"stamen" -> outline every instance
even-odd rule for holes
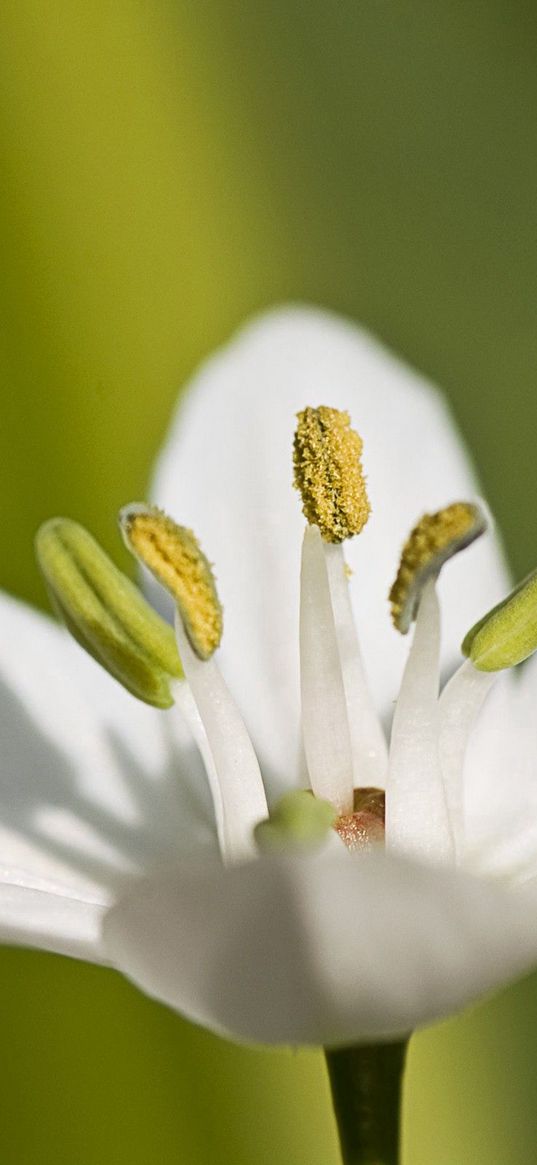
[[[439,753],[445,792],[457,855],[463,851],[464,843],[463,767],[468,741],[476,718],[496,677],[494,672],[478,671],[468,659],[461,666],[446,685],[439,701],[440,724],[439,735]]]
[[[172,685],[176,705],[190,731],[195,744],[199,750],[208,780],[212,800],[220,852],[223,857],[227,852],[227,838],[222,790],[213,754],[207,735],[204,724],[189,682],[177,682]]]
[[[177,604],[176,637],[183,668],[201,721],[202,733],[186,697],[181,702],[182,709],[191,725],[205,761],[213,798],[221,852],[225,861],[240,861],[255,854],[253,832],[255,825],[267,815],[267,805],[257,758],[243,721],[212,656],[220,641],[222,630],[222,614],[211,569],[192,532],[178,525],[158,510],[136,504],[124,508],[120,514],[120,523],[127,546],[172,594]]]
[[[178,612],[176,620],[176,633],[179,650],[185,673],[206,735],[209,761],[206,765],[212,790],[221,850],[224,861],[233,862],[246,859],[255,853],[254,827],[267,816],[267,804],[258,762],[244,723],[214,660],[202,661],[192,649]]]
[[[456,502],[433,514],[425,514],[413,529],[403,548],[399,570],[389,595],[393,624],[402,634],[406,634],[416,615],[422,591],[427,581],[436,578],[443,564],[452,556],[469,545],[486,530],[486,519],[478,505],[463,502]]]
[[[387,791],[386,837],[389,848],[438,861],[453,858],[453,845],[438,753],[438,705],[440,634],[439,608],[434,580],[429,578],[421,597],[413,639],[402,681],[393,721]]]
[[[368,685],[362,661],[359,643],[350,599],[348,574],[343,555],[343,547],[324,543],[323,548],[333,613],[335,632],[345,693],[353,761],[353,786],[370,786],[383,787],[385,783],[388,758],[386,739]]]
[[[156,507],[149,507],[142,503],[134,503],[123,508],[119,516],[120,527],[128,549],[149,569],[163,586],[170,591],[180,611],[190,643],[200,659],[208,659],[220,644],[223,626],[222,612],[211,567],[192,531],[176,523]]]
[[[345,693],[322,539],[317,526],[306,526],[302,554],[300,614],[300,654],[302,725],[304,746],[311,787],[317,797],[330,801],[341,816],[353,811],[353,762]]]
[[[350,426],[349,413],[324,406],[314,408],[308,407],[297,414],[298,422],[294,440],[294,484],[301,494],[304,514],[309,524],[318,526],[324,541],[338,543],[359,533],[367,521],[370,510],[361,463],[362,439]]]

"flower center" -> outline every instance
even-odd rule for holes
[[[389,847],[452,859],[463,822],[462,776],[465,747],[471,725],[491,683],[490,673],[524,660],[537,646],[537,571],[474,626],[464,640],[463,651],[469,658],[439,696],[440,618],[435,583],[444,562],[483,533],[487,523],[478,506],[459,501],[420,519],[404,545],[400,566],[390,594],[393,623],[403,635],[416,623],[392,726],[390,754],[363,670],[351,603],[343,543],[361,532],[370,511],[361,461],[362,441],[346,412],[320,405],[300,411],[294,442],[294,486],[299,490],[307,523],[303,539],[300,590],[300,673],[302,734],[311,793],[289,794],[270,816],[260,768],[250,737],[214,658],[222,637],[223,617],[212,568],[192,531],[174,522],[155,507],[134,502],[120,512],[120,524],[127,547],[171,594],[176,602],[176,649],[172,631],[82,528],[68,519],[55,519],[41,527],[37,539],[38,558],[57,608],[77,641],[134,695],[161,708],[178,703],[204,758],[213,797],[217,830],[224,861],[244,860],[261,848],[308,845],[323,838],[341,848],[333,831],[351,852],[366,850],[386,839]]]
[[[352,813],[339,816],[334,823],[334,828],[345,845],[351,853],[370,850],[376,845],[385,843],[385,795],[384,790],[371,787],[354,789],[354,805]]]

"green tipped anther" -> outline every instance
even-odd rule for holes
[[[37,559],[45,579],[53,607],[77,642],[131,693],[144,702],[163,708],[173,705],[169,677],[181,678],[183,674],[172,628],[150,607],[134,584],[115,566],[91,535],[79,524],[69,519],[55,518],[45,522],[36,535]]]
[[[477,670],[491,672],[515,666],[525,660],[537,650],[537,570],[529,575],[502,601],[476,623],[465,636],[461,650],[472,662]]]
[[[329,802],[315,798],[310,792],[303,790],[296,790],[283,795],[276,805],[270,817],[256,825],[254,832],[255,840],[260,850],[266,853],[300,849],[307,850],[320,844],[328,835],[337,817],[335,809]]]

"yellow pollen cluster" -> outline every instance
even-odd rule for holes
[[[298,425],[295,433],[293,458],[294,468],[294,485],[301,493],[304,515],[309,523],[318,526],[322,537],[326,542],[339,543],[359,533],[368,520],[370,509],[361,462],[362,441],[359,435],[351,429],[349,413],[325,406],[309,407],[298,413]]]
[[[425,514],[413,529],[403,548],[398,573],[389,594],[392,618],[395,628],[405,635],[415,617],[423,588],[428,579],[437,576],[443,564],[452,556],[473,542],[486,529],[486,520],[478,506],[463,502],[456,502],[433,514]]]
[[[121,523],[128,546],[148,568],[162,585],[168,589],[177,603],[190,642],[198,657],[208,659],[220,644],[223,627],[223,616],[211,567],[192,531],[179,525],[158,509],[133,507],[122,512]]]

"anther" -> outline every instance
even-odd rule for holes
[[[515,666],[533,654],[537,648],[537,570],[528,576],[502,601],[484,616],[466,635],[462,645],[462,653],[470,658],[475,668],[480,671],[491,672]]]
[[[195,536],[191,530],[177,524],[159,509],[137,502],[122,508],[119,517],[120,526],[127,547],[151,572],[155,577],[172,595],[178,607],[190,644],[199,658],[207,660],[220,644],[223,627],[222,609],[219,601],[211,565],[203,553]]]
[[[181,678],[183,674],[172,629],[149,605],[134,584],[115,566],[88,531],[72,520],[60,517],[49,520],[39,530],[36,537],[36,553],[54,608],[78,643],[130,692],[145,702],[165,708],[173,704],[169,677]]]
[[[403,634],[407,633],[416,615],[423,587],[428,580],[437,576],[446,561],[461,550],[468,546],[486,530],[486,518],[477,505],[464,502],[456,502],[432,514],[425,514],[413,529],[403,548],[398,572],[389,594],[392,619],[395,627]]]
[[[315,408],[309,407],[298,413],[298,424],[295,432],[293,457],[294,467],[294,484],[301,494],[304,514],[310,525],[317,525],[325,542],[339,543],[359,533],[368,520],[370,509],[361,462],[362,439],[350,426],[350,418],[347,412],[323,406]]]

